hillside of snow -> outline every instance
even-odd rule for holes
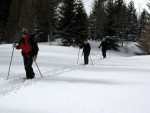
[[[50,46],[44,43],[40,43],[39,46],[40,49],[37,62],[42,74],[45,77],[41,78],[37,68],[35,64],[33,66],[36,74],[36,78],[32,80],[25,80],[25,75],[22,58],[20,51],[16,50],[14,52],[10,74],[9,78],[10,79],[6,80],[12,51],[12,44],[0,45],[0,113],[149,113],[150,111],[150,65],[150,56],[136,56],[131,53],[126,54],[124,51],[120,52],[108,51],[106,59],[102,59],[101,52],[98,48],[99,43],[94,42],[90,42],[91,46],[92,46],[91,57],[89,65],[85,66],[81,64],[83,64],[83,57],[81,57],[81,50],[79,57],[79,64],[77,64],[79,49],[74,47]],[[128,48],[131,52],[134,44],[129,44]],[[94,62],[92,66],[91,59]]]

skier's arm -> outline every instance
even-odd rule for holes
[[[89,43],[89,53],[91,51],[91,47]]]
[[[84,46],[83,42],[80,46],[80,48],[81,50]]]
[[[90,55],[91,48],[90,43],[89,46],[89,53]]]
[[[101,42],[100,46],[98,48],[100,49],[102,45],[103,42]]]
[[[20,39],[18,44],[16,48],[17,49],[21,49],[20,45],[21,47],[21,39]]]
[[[35,56],[36,54],[37,56],[39,49],[39,48],[36,40],[34,36],[35,35],[31,35],[31,45]]]
[[[17,49],[21,49],[20,46],[21,41],[20,39],[18,45],[15,41],[15,43],[13,43],[13,47]]]

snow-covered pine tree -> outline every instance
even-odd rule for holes
[[[84,38],[88,38],[88,30],[87,19],[87,15],[85,10],[83,4],[82,0],[77,0],[76,11],[76,24],[75,35],[76,33],[75,40],[75,44],[77,45],[81,44]]]
[[[57,28],[58,38],[61,38],[62,40],[63,45],[67,46],[71,46],[75,44],[73,43],[76,41],[74,41],[76,34],[75,35],[76,30],[75,32],[76,26],[76,17],[75,19],[76,14],[75,9],[76,5],[75,0],[63,0],[63,1],[60,7],[59,8],[59,18],[57,24]]]

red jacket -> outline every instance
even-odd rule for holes
[[[21,37],[21,40],[19,44],[16,48],[19,49],[21,49],[23,53],[25,53],[26,56],[29,57],[31,56],[28,54],[32,52],[32,48],[30,42],[29,44],[30,37],[29,33],[26,37],[26,38]]]

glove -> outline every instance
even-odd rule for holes
[[[37,59],[37,55],[36,55],[32,57],[33,61],[36,61]]]
[[[17,46],[16,42],[15,44],[14,42],[12,47],[15,47],[16,49]]]
[[[98,48],[100,49],[100,45]]]

